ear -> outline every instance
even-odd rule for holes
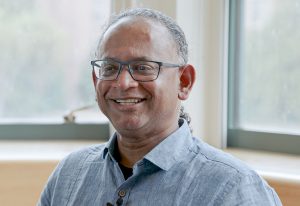
[[[191,65],[188,64],[180,68],[180,83],[178,97],[181,100],[185,100],[188,98],[194,84],[196,75],[195,68]]]
[[[96,88],[97,80],[97,78],[94,72],[92,70],[92,77],[94,85],[95,89]]]

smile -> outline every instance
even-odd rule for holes
[[[119,104],[126,105],[130,105],[137,104],[145,100],[146,99],[116,99],[113,101]]]

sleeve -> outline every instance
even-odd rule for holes
[[[64,161],[63,161],[58,164],[58,165],[52,173],[48,179],[48,180],[42,192],[39,200],[38,201],[37,206],[50,206],[52,205],[52,201],[53,193],[55,189],[56,182],[58,178],[60,171]]]
[[[239,179],[233,187],[226,191],[227,194],[223,196],[223,200],[219,201],[218,205],[239,206],[283,206],[279,198],[274,189],[269,186],[258,174],[255,173],[250,175],[244,176],[239,176]]]

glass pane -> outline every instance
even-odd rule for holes
[[[110,8],[110,0],[86,0],[82,1],[66,0],[23,0],[19,1],[1,0],[0,5],[0,73],[1,80],[0,95],[0,121],[26,121],[36,119],[50,121],[62,120],[62,115],[69,110],[89,105],[96,105],[93,85],[91,75],[90,59],[94,59],[94,53],[101,30],[106,21],[109,16]],[[96,108],[95,110],[97,115],[101,114]]]
[[[244,2],[244,19],[241,30],[242,37],[241,64],[239,82],[239,100],[238,104],[239,112],[239,123],[241,128],[252,129],[262,131],[268,131],[300,134],[300,1],[296,0],[289,0],[285,1],[277,0],[249,0]]]

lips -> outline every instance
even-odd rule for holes
[[[132,105],[137,104],[145,100],[146,99],[140,98],[130,98],[126,99],[113,99],[114,102],[118,104],[125,105]]]

